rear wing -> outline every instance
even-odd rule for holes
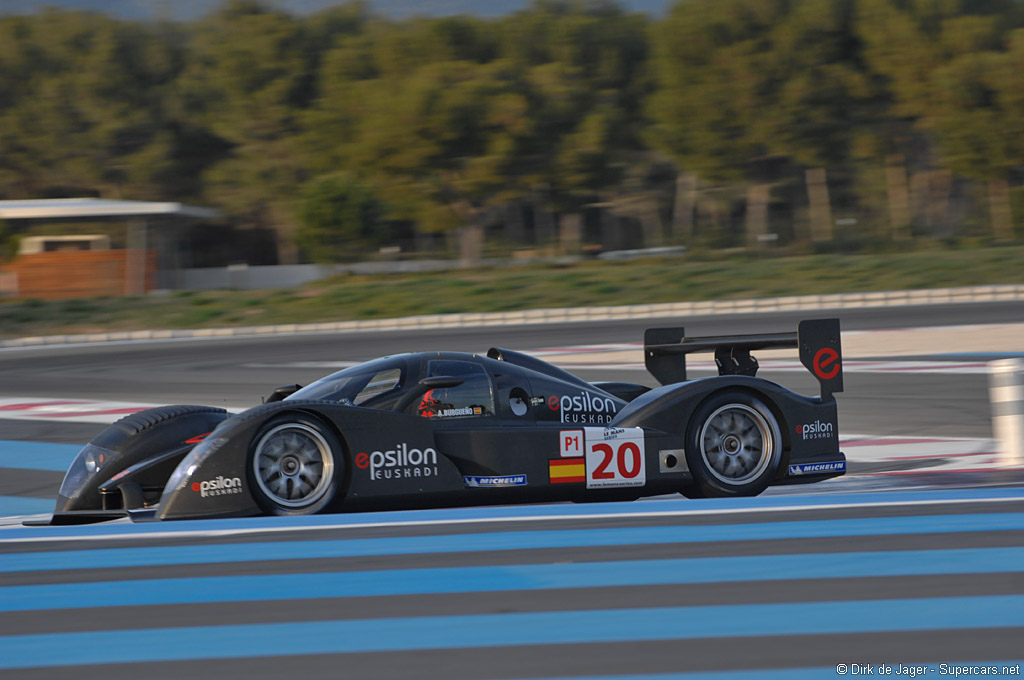
[[[843,392],[843,377],[839,319],[801,320],[797,332],[751,335],[686,337],[684,328],[653,328],[645,331],[644,340],[645,365],[648,371],[663,385],[686,381],[686,354],[700,352],[714,352],[719,375],[736,375],[755,376],[759,366],[757,360],[750,353],[755,350],[798,347],[801,362],[820,383],[822,400],[829,399],[833,393]]]

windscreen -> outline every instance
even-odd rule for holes
[[[349,368],[325,377],[293,393],[285,400],[324,400],[368,406],[385,401],[387,395],[395,396],[404,384],[404,361],[389,358],[385,358]]]

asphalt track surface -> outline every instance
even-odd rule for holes
[[[870,666],[928,664],[926,675],[952,677],[952,666],[982,666],[1002,677],[1020,677],[1024,632],[1024,491],[1015,477],[1002,487],[860,493],[819,493],[712,502],[662,498],[628,504],[534,506],[329,516],[0,530],[0,676],[15,678],[203,677],[546,678],[836,678],[838,664]],[[482,351],[493,344],[518,349],[638,341],[645,327],[683,323],[669,320],[397,333],[328,334],[0,351],[3,395],[193,403],[251,406],[274,385],[309,381],[327,372],[323,362],[360,360],[394,352],[433,349]],[[840,402],[841,429],[878,434],[990,437],[985,375],[849,375]],[[844,331],[1005,322],[1021,319],[1024,305],[1017,303],[842,312]],[[0,420],[0,439],[81,443],[103,426]],[[701,335],[793,330],[802,313],[684,320]],[[641,375],[581,370],[583,378],[645,381]],[[811,380],[787,373],[779,382],[812,392]],[[35,482],[53,485],[54,472]]]
[[[586,344],[640,342],[645,328],[662,325],[684,325],[690,333],[705,335],[794,331],[800,318],[840,315],[844,331],[1003,323],[1024,319],[1024,302],[831,311],[754,314],[728,318],[705,317],[589,323],[393,332],[334,333],[69,346],[54,348],[0,350],[0,396],[133,400],[156,403],[191,403],[242,408],[255,405],[276,386],[294,383],[306,384],[333,370],[324,363],[360,361],[393,353],[439,349],[482,352],[493,346],[524,350]],[[985,375],[848,374],[845,393],[839,396],[841,430],[881,435],[992,436]],[[82,442],[92,436],[96,427],[67,425],[55,428],[35,423],[0,421],[0,439]],[[644,372],[579,370],[583,379],[626,380],[654,384]],[[812,393],[818,388],[809,375],[790,374],[777,379],[796,390]]]
[[[652,500],[626,504],[447,510],[301,518],[274,518],[38,529],[8,529],[0,534],[0,670],[5,678],[214,677],[478,678],[631,677],[704,677],[701,672],[720,671],[716,678],[835,678],[837,664],[928,664],[938,676],[942,664],[1013,666],[1024,657],[1024,491],[1007,489],[770,498],[729,501]]]

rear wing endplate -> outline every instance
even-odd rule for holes
[[[714,352],[719,375],[737,375],[756,376],[759,362],[750,353],[755,350],[798,347],[801,362],[820,383],[822,401],[830,398],[832,394],[844,391],[839,319],[832,318],[800,321],[797,332],[749,335],[694,337],[687,338],[683,327],[649,329],[645,331],[644,342],[645,365],[650,373],[663,385],[686,381],[686,354],[700,352]]]

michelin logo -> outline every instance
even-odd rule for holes
[[[463,476],[465,486],[471,488],[501,487],[514,486],[523,486],[527,485],[527,478],[525,474],[522,475],[513,475],[492,477],[486,476]]]
[[[789,476],[797,476],[809,474],[818,474],[834,472],[845,472],[846,468],[845,460],[836,462],[789,465]]]

